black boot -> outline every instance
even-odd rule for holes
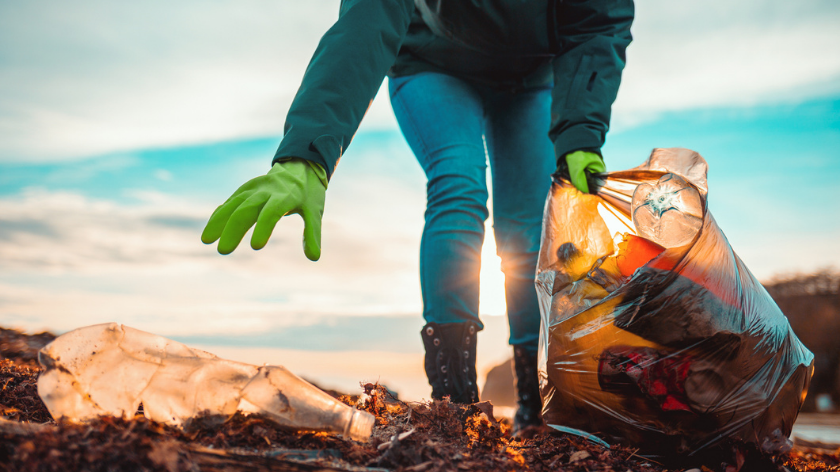
[[[542,407],[539,389],[537,353],[531,353],[522,346],[514,346],[514,368],[517,398],[517,409],[514,419],[513,434],[516,435],[529,426],[537,426],[542,425],[542,418],[541,413]]]
[[[429,323],[423,327],[421,334],[426,352],[425,357],[425,369],[429,382],[432,387],[432,399],[441,399],[445,396],[449,396],[452,402],[465,404],[478,402],[478,390],[476,382],[476,341],[477,325],[472,322],[443,324]]]

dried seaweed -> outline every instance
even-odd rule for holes
[[[18,363],[33,366],[38,366],[38,351],[57,337],[51,333],[45,332],[33,335],[28,335],[17,330],[4,328],[0,327],[0,358],[10,359],[14,360]]]
[[[9,359],[1,359],[0,364],[0,416],[13,420],[23,422],[29,422],[44,423],[53,420],[37,393],[37,378],[41,368],[18,364]]]
[[[511,438],[509,422],[495,420],[490,403],[460,405],[444,400],[421,403],[404,403],[379,384],[363,384],[360,395],[352,396],[329,392],[342,401],[377,416],[373,436],[364,444],[326,433],[286,430],[266,418],[237,414],[222,424],[197,421],[184,430],[155,423],[138,414],[132,421],[105,417],[86,424],[54,423],[37,394],[36,382],[39,368],[31,366],[32,352],[28,338],[18,341],[6,330],[1,331],[3,346],[16,346],[14,359],[0,360],[0,418],[0,466],[1,471],[52,471],[161,470],[169,472],[202,470],[383,471],[427,472],[464,470],[653,472],[694,470],[731,472],[737,467],[706,458],[667,467],[638,455],[635,449],[619,446],[605,448],[575,436],[559,434],[536,427],[528,438]],[[796,449],[787,455],[764,457],[753,451],[735,449],[730,463],[747,460],[742,471],[840,471],[840,451]]]

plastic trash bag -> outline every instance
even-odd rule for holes
[[[258,413],[286,428],[335,432],[359,441],[365,441],[370,437],[374,423],[374,416],[346,405],[280,366],[257,366],[221,359],[214,355],[159,336],[115,323],[107,323],[80,328],[58,337],[39,352],[39,361],[44,369],[38,380],[38,393],[54,418],[72,421],[87,421],[104,415],[133,418],[142,402],[144,416],[154,421],[181,427],[193,421],[222,422],[237,412]]]
[[[791,445],[789,437],[813,371],[813,354],[797,339],[779,308],[734,252],[707,208],[706,161],[697,153],[684,149],[656,149],[644,164],[631,170],[607,173],[596,195],[582,194],[565,181],[554,181],[547,200],[536,280],[542,318],[539,365],[545,423],[595,434],[608,441],[634,444],[647,454],[696,453],[729,438],[754,444],[766,452],[787,451]]]

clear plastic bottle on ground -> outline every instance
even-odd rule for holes
[[[44,370],[38,381],[38,392],[53,417],[74,421],[85,421],[104,415],[132,418],[142,402],[144,414],[149,419],[170,425],[183,426],[196,419],[224,421],[238,410],[248,413],[259,413],[290,429],[327,431],[345,435],[355,440],[366,441],[372,432],[375,417],[344,404],[280,366],[259,367],[218,358],[214,355],[159,336],[114,323],[80,328],[58,337],[38,354]]]

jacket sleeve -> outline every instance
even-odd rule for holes
[[[288,112],[284,128],[284,136],[272,162],[291,157],[302,158],[322,165],[330,178],[341,156],[353,137],[364,115],[375,96],[387,71],[394,62],[409,25],[414,8],[414,0],[342,0],[338,21],[323,36],[305,72],[302,83]]]
[[[564,168],[566,154],[579,150],[585,150],[600,153],[609,125],[612,104],[616,97],[626,60],[625,51],[632,39],[630,29],[634,15],[634,5],[632,0],[568,0],[559,4],[557,12],[559,54],[553,59],[554,87],[552,94],[551,123],[549,135],[553,142],[558,165]]]

